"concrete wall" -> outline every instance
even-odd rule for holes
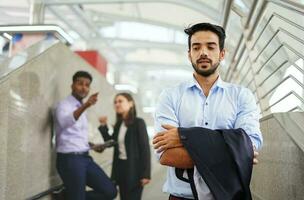
[[[304,153],[303,149],[304,133],[304,113],[276,113],[278,114],[273,114],[261,120],[261,127],[264,139],[264,145],[259,156],[259,164],[254,167],[253,176],[251,186],[254,200],[304,200]]]
[[[53,130],[52,125],[52,108],[57,102],[71,93],[70,86],[72,82],[72,76],[76,70],[88,70],[93,76],[93,80],[91,93],[99,91],[99,100],[97,104],[88,110],[88,116],[90,123],[90,132],[89,137],[92,142],[102,142],[101,138],[97,130],[98,122],[98,116],[103,115],[108,115],[113,122],[114,117],[112,104],[115,91],[98,72],[70,50],[65,45],[58,43],[50,48],[45,52],[26,63],[24,66],[13,72],[8,76],[1,79],[0,102],[0,155],[1,159],[0,166],[0,200],[18,200],[30,197],[50,188],[50,187],[61,183],[55,169],[55,154],[54,143],[52,139]],[[111,151],[107,150],[104,154],[93,154],[97,159],[100,164],[111,160]]]

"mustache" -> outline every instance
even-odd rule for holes
[[[212,60],[208,58],[200,58],[195,62],[199,63],[200,62],[204,62],[209,61],[207,62],[212,63]]]

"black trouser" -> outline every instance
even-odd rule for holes
[[[136,187],[134,187],[130,188],[127,181],[128,175],[129,174],[126,174],[127,165],[127,161],[125,160],[120,160],[119,158],[118,163],[118,178],[117,183],[119,187],[120,199],[121,200],[140,200],[142,195],[143,187],[142,185],[141,187],[140,181]]]
[[[93,160],[88,154],[81,155],[67,154],[57,153],[57,164],[56,162],[58,172],[63,182],[66,189],[67,200],[86,200],[90,199],[107,200],[114,199],[117,194],[117,190],[112,182],[105,173]],[[86,186],[90,187],[94,190],[90,192],[86,192]]]

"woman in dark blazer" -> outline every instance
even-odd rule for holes
[[[118,143],[114,148],[112,171],[112,178],[119,187],[120,197],[121,200],[140,200],[143,190],[143,186],[149,183],[151,175],[151,162],[149,141],[145,123],[143,119],[136,117],[136,112],[135,103],[131,95],[127,93],[120,93],[115,96],[114,102],[114,106],[116,113],[116,122],[114,126],[114,131],[112,135],[109,136],[106,117],[100,117],[99,120],[101,124],[99,129],[105,141],[112,139]]]

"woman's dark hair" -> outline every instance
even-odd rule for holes
[[[73,83],[79,78],[86,78],[90,80],[90,82],[92,82],[92,78],[91,74],[87,73],[89,72],[83,71],[77,71],[73,76],[72,81],[73,79]]]
[[[189,51],[191,48],[191,39],[192,35],[199,31],[210,31],[214,33],[218,36],[219,40],[219,45],[221,52],[224,48],[225,39],[226,37],[225,30],[220,26],[208,23],[199,23],[185,29],[184,31],[188,36],[188,45]]]
[[[124,92],[120,93],[116,94],[116,95],[114,99],[115,99],[119,96],[122,96],[126,98],[128,102],[133,102],[133,106],[130,109],[127,115],[127,118],[125,119],[122,118],[124,117],[120,114],[116,113],[116,123],[114,124],[121,123],[119,122],[124,121],[127,126],[133,123],[133,122],[137,115],[136,111],[135,102],[133,98],[129,93]]]

